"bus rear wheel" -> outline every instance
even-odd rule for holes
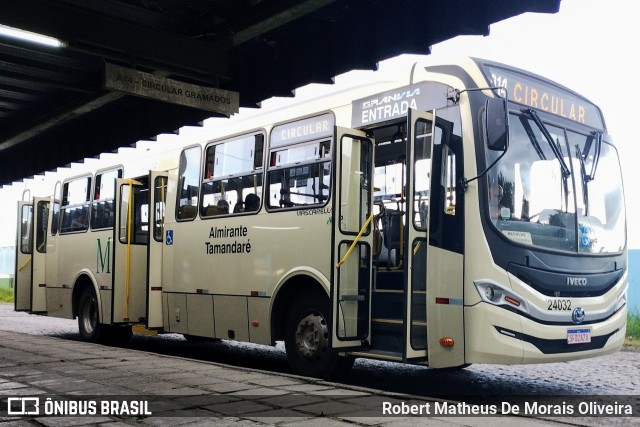
[[[98,343],[103,333],[103,326],[100,322],[97,298],[93,289],[87,288],[83,292],[80,298],[78,308],[78,324],[81,337],[84,341]]]
[[[83,292],[80,298],[78,308],[78,324],[81,337],[84,341],[119,346],[126,344],[130,339],[132,335],[132,326],[108,325],[100,323],[99,307],[95,291],[90,288],[86,288]]]
[[[287,315],[285,330],[285,348],[290,365],[294,373],[301,375],[320,378],[328,378],[339,371],[342,373],[353,365],[354,358],[340,357],[338,353],[329,347],[329,329],[327,320],[330,312],[330,303],[326,296],[314,294],[305,296],[291,306]]]

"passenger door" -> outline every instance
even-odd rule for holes
[[[49,197],[35,197],[33,203],[35,209],[35,213],[32,236],[35,244],[32,251],[31,294],[31,311],[35,313],[47,312],[46,299],[46,259],[50,201]]]
[[[331,297],[332,301],[332,347],[342,349],[360,349],[370,336],[370,298],[372,278],[372,244],[373,238],[372,227],[373,191],[373,142],[362,132],[353,130],[337,128],[334,179],[334,194],[332,206],[333,236]]]
[[[433,142],[429,216],[429,243],[427,251],[427,334],[429,367],[440,368],[460,366],[464,364],[465,343],[464,338],[464,294],[463,290],[464,244],[464,195],[459,182],[463,174],[463,161],[462,140],[459,135],[454,134],[453,123],[437,116],[437,110],[432,130]]]
[[[428,245],[429,239],[428,220],[430,201],[430,179],[432,167],[433,137],[432,139],[434,118],[432,112],[422,112],[412,109],[408,111],[407,139],[410,143],[407,152],[408,157],[407,162],[406,194],[409,195],[407,202],[406,228],[404,242],[404,252],[406,261],[405,276],[405,317],[404,321],[405,329],[405,360],[418,359],[423,359],[427,357],[427,326],[426,311],[427,299],[426,295],[427,285],[427,262],[429,250]]]
[[[163,264],[164,230],[164,222],[166,203],[168,172],[151,171],[149,178],[151,190],[149,195],[150,217],[148,256],[147,293],[147,328],[164,328],[162,310],[162,289],[163,283],[162,272]]]
[[[18,204],[18,223],[16,249],[16,258],[14,277],[14,307],[15,311],[26,311],[31,310],[32,282],[32,263],[33,241],[33,203],[21,200]]]
[[[146,183],[148,177],[133,179],[116,179],[116,197],[115,202],[117,207],[114,230],[114,258],[112,276],[113,280],[112,323],[135,323],[144,322],[147,314],[147,258],[149,234],[149,189]]]

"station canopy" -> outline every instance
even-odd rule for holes
[[[115,87],[113,83],[147,80],[146,91],[170,92],[190,98],[215,97],[212,93],[233,107],[258,107],[261,101],[274,96],[292,96],[295,88],[311,83],[331,83],[333,76],[355,69],[376,69],[377,62],[403,53],[428,54],[430,46],[459,35],[488,35],[491,24],[525,12],[553,13],[558,11],[560,0],[31,0],[0,0],[0,25],[53,37],[61,43],[57,46],[49,46],[0,35],[0,185],[4,185],[111,151],[189,125],[197,125],[208,117],[227,116],[234,111],[208,109],[200,104],[186,105],[148,97]],[[107,76],[114,69],[116,73],[115,81]],[[227,94],[237,94],[237,98],[227,101]]]

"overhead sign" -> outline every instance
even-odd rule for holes
[[[181,82],[174,79],[158,77],[151,74],[107,63],[105,67],[105,88],[125,92],[139,96],[191,107],[223,114],[229,116],[239,112],[239,94],[235,92]]]

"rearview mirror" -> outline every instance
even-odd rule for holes
[[[498,98],[490,98],[486,100],[485,117],[485,133],[487,149],[497,151],[506,151],[508,146],[508,139],[509,135],[508,124],[508,109],[506,99]]]

